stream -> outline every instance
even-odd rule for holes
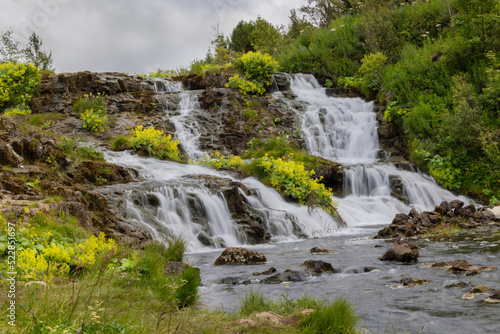
[[[379,159],[381,149],[378,144],[376,115],[372,103],[356,98],[338,98],[328,96],[312,75],[296,74],[289,77],[293,94],[308,107],[304,110],[289,109],[302,118],[302,134],[310,153],[344,164],[344,195],[333,199],[338,203],[338,211],[349,226],[341,227],[337,221],[321,210],[308,211],[306,207],[285,202],[277,192],[252,178],[237,180],[231,175],[196,165],[186,165],[135,156],[127,152],[105,152],[106,159],[110,162],[137,169],[144,180],[131,184],[108,187],[109,194],[118,188],[126,192],[126,202],[121,213],[125,219],[146,229],[158,240],[180,235],[188,241],[187,261],[200,268],[203,282],[200,292],[201,305],[232,311],[237,309],[242,296],[251,291],[261,291],[266,298],[301,298],[305,294],[321,300],[331,300],[343,295],[354,305],[361,319],[360,326],[374,333],[499,333],[498,305],[483,302],[487,294],[471,300],[462,300],[462,295],[476,285],[482,284],[499,289],[499,271],[487,271],[472,277],[422,266],[426,262],[437,262],[464,259],[477,266],[500,266],[500,240],[487,235],[476,238],[467,235],[454,239],[416,241],[420,251],[419,263],[407,265],[383,262],[377,260],[392,245],[392,241],[372,239],[382,227],[387,226],[397,213],[407,213],[413,208],[419,211],[431,210],[442,201],[458,198],[468,204],[474,203],[439,187],[432,178],[416,170],[399,169],[388,159]],[[271,234],[271,243],[263,245],[249,245],[234,223],[223,196],[215,190],[203,187],[191,176],[210,175],[240,182],[254,192],[244,196]],[[167,82],[156,88],[170,94],[181,94],[177,118],[172,120],[176,128],[176,135],[190,158],[197,159],[205,153],[197,147],[197,138],[201,135],[191,111],[198,109],[196,93],[182,91],[177,85],[174,90]],[[331,262],[337,273],[306,277],[306,281],[286,284],[261,284],[262,276],[252,276],[253,272],[262,272],[273,266],[280,272],[288,269],[299,270],[299,265],[310,259]],[[263,252],[268,260],[268,264],[251,266],[213,266],[225,246],[243,246]],[[429,284],[408,288],[396,283],[404,277],[424,278],[430,280]],[[333,253],[315,255],[308,253],[313,246],[328,249]],[[281,93],[277,92],[272,96],[291,106],[290,100]],[[201,233],[211,238],[211,247],[201,242]],[[401,193],[394,197],[393,182],[400,184]],[[221,284],[221,279],[229,279],[235,284]],[[156,205],[150,205],[152,196]],[[461,281],[461,287],[452,287]],[[198,219],[201,211],[203,222]]]

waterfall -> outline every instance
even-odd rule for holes
[[[304,111],[296,111],[302,117],[302,133],[310,153],[334,161],[344,164],[344,197],[334,198],[339,204],[338,210],[349,226],[363,226],[386,225],[391,222],[395,214],[401,212],[408,213],[412,207],[421,211],[432,209],[443,200],[452,200],[458,198],[450,192],[438,186],[434,179],[425,174],[415,171],[400,170],[390,163],[385,163],[377,159],[380,148],[378,142],[376,114],[373,110],[373,102],[366,102],[359,98],[346,98],[330,97],[312,75],[296,74],[290,76],[291,88],[298,100],[305,102],[307,106]],[[463,202],[470,203],[470,199],[459,197]]]
[[[272,242],[297,240],[303,237],[312,237],[329,235],[338,229],[338,224],[330,215],[320,209],[309,212],[307,207],[285,201],[278,192],[265,186],[253,177],[237,181],[229,174],[197,165],[189,165],[136,156],[126,152],[104,152],[107,161],[116,164],[133,168],[139,172],[142,181],[106,187],[101,190],[112,202],[124,218],[150,232],[155,240],[163,240],[178,236],[183,237],[188,243],[188,251],[200,251],[206,248],[247,245],[247,239],[242,229],[238,227],[221,190],[205,186],[196,176],[205,175],[239,182],[253,191],[249,194],[242,194],[261,223],[270,233]],[[115,195],[124,193],[124,197]]]

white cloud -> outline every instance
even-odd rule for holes
[[[0,30],[13,29],[17,39],[24,42],[33,30],[41,36],[46,49],[51,49],[54,57],[54,64],[58,72],[71,72],[83,70],[100,71],[116,71],[132,73],[146,72],[158,68],[171,69],[189,65],[192,60],[204,58],[212,39],[211,27],[218,23],[221,31],[228,35],[240,20],[254,20],[258,15],[274,24],[287,24],[290,9],[300,7],[306,0],[183,0],[15,0],[0,0],[2,8],[0,15]]]

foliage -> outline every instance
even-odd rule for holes
[[[230,49],[237,52],[243,52],[256,51],[252,45],[251,40],[251,35],[255,28],[255,23],[251,21],[247,22],[242,20],[238,22],[238,23],[231,33],[231,41],[229,45]]]
[[[126,150],[130,148],[130,138],[125,136],[118,136],[114,138],[113,138],[111,142],[111,149],[114,151],[121,151]]]
[[[217,169],[232,169],[232,168],[236,169],[242,166],[244,162],[239,156],[230,155],[226,157],[219,152],[215,152],[210,154],[211,155],[205,154],[205,159],[196,161],[196,164],[199,164],[211,167]]]
[[[92,108],[80,114],[80,118],[82,119],[82,125],[86,130],[90,132],[103,133],[108,127],[108,119],[107,114],[101,110],[95,110]]]
[[[376,92],[380,89],[382,82],[382,70],[387,60],[386,56],[380,52],[373,54],[368,54],[364,56],[361,60],[362,64],[358,70],[358,73],[362,80],[361,88],[363,93],[368,96],[373,97]]]
[[[250,41],[252,46],[255,51],[261,52],[265,54],[275,54],[281,44],[283,40],[283,36],[280,32],[278,27],[276,27],[259,16],[254,24],[254,28],[250,35]]]
[[[53,70],[52,66],[53,60],[51,51],[48,53],[42,50],[43,40],[34,32],[30,35],[28,42],[25,48],[20,50],[19,47],[19,42],[12,38],[13,31],[9,30],[0,34],[0,63],[31,63],[40,70],[47,71]]]
[[[162,131],[154,129],[153,127],[146,129],[141,125],[133,129],[130,144],[131,148],[137,151],[145,151],[151,156],[166,160],[180,161],[178,148],[179,140],[171,140],[171,135],[165,135]]]
[[[72,108],[74,112],[80,115],[85,112],[92,109],[96,111],[103,112],[105,115],[107,112],[107,104],[105,96],[100,93],[94,94],[96,95],[90,94],[86,94],[84,95],[74,103]]]
[[[26,106],[15,106],[17,107],[8,108],[4,110],[4,114],[7,115],[14,115],[12,116],[19,115],[29,115],[31,114],[31,110]]]
[[[309,22],[318,27],[327,27],[331,21],[345,13],[346,7],[345,1],[339,0],[307,0],[307,6],[300,7],[299,11],[307,16]]]
[[[79,146],[76,150],[76,155],[79,159],[83,160],[100,161],[105,161],[105,159],[102,152],[98,150],[94,149],[96,148],[92,146]]]
[[[238,89],[240,93],[246,95],[247,93],[252,94],[257,94],[261,95],[266,91],[262,83],[258,82],[255,80],[250,81],[245,79],[241,77],[237,74],[233,75],[235,76],[229,78],[229,82],[224,86],[228,88]]]
[[[246,76],[250,79],[256,80],[265,84],[269,86],[272,82],[272,76],[276,71],[278,67],[278,62],[269,55],[258,51],[256,52],[252,52],[250,51],[237,59],[234,63],[235,66],[244,72]]]
[[[3,64],[0,64],[0,110],[15,106],[23,106],[29,103],[32,97],[35,92],[40,81],[40,77],[39,70],[34,66],[30,64],[22,64],[7,63]]]
[[[352,305],[348,301],[347,299],[340,297],[330,304],[325,303],[315,310],[315,312],[311,314],[301,322],[300,326],[302,327],[304,333],[309,333],[326,334],[330,333],[349,334],[353,334],[357,332],[356,329],[359,319],[355,312]]]
[[[260,164],[270,176],[270,184],[285,195],[296,200],[303,205],[305,204],[319,207],[330,213],[334,213],[333,202],[331,196],[333,196],[331,189],[325,187],[324,184],[318,182],[318,180],[313,178],[314,172],[305,170],[303,163],[292,160],[284,160],[281,158],[272,158],[265,156],[261,159]]]
[[[337,80],[337,85],[340,87],[360,87],[363,85],[363,81],[361,78],[357,77],[339,77]]]

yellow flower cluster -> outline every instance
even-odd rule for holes
[[[260,83],[256,81],[249,81],[243,78],[242,78],[238,76],[240,75],[236,74],[234,76],[229,78],[229,82],[224,86],[228,88],[238,89],[241,93],[245,95],[248,93],[262,95],[265,91],[265,90],[264,86]]]
[[[116,249],[116,242],[111,239],[106,239],[102,232],[98,237],[92,236],[83,242],[78,244],[72,243],[66,243],[55,240],[50,232],[47,232],[37,235],[36,229],[30,228],[30,235],[33,239],[29,247],[20,249],[17,261],[18,276],[21,281],[44,280],[50,283],[55,276],[63,276],[68,274],[71,267],[85,268],[96,263],[96,255],[100,252],[107,252],[112,249]]]
[[[264,53],[264,54],[259,51],[255,52],[250,51],[238,58],[235,62],[235,66],[243,70],[248,78],[257,80],[263,82],[267,85],[272,84],[272,76],[276,71],[278,69],[279,65],[278,61],[268,54]]]
[[[19,115],[29,115],[31,114],[31,110],[30,109],[20,108],[13,108],[6,110],[4,113],[4,115],[10,115],[14,116]]]
[[[237,168],[241,167],[244,163],[242,159],[238,156],[230,155],[226,157],[219,152],[215,152],[210,154],[211,155],[206,154],[205,159],[197,161],[196,163],[208,166],[217,169],[224,169]]]
[[[16,63],[17,64],[9,63],[0,64],[0,109],[11,106],[20,105],[25,105],[30,102],[32,96],[35,92],[40,80],[40,76],[38,68],[32,64]]]
[[[178,161],[180,160],[178,146],[180,142],[177,140],[172,140],[170,135],[165,135],[162,131],[154,129],[153,127],[146,129],[141,125],[132,130],[131,147],[136,150],[146,150],[149,155],[156,157],[160,159]]]
[[[94,111],[92,107],[91,109],[87,110],[80,115],[83,123],[83,128],[90,132],[98,132],[102,133],[106,130],[108,123],[108,118],[106,114],[101,110]]]
[[[333,213],[332,205],[336,205],[332,200],[332,193],[331,189],[325,187],[324,184],[318,182],[318,179],[313,179],[314,171],[307,171],[304,167],[303,163],[290,160],[284,160],[281,158],[271,158],[266,155],[261,160],[261,165],[270,176],[270,184],[285,195],[295,199],[302,205],[306,205],[319,206],[328,212]]]

